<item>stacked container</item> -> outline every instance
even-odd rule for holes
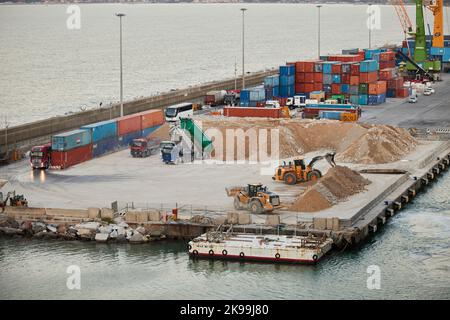
[[[94,158],[100,156],[109,152],[113,152],[118,148],[117,131],[117,120],[110,120],[108,121],[104,121],[88,125],[81,127],[81,129],[89,131],[91,135],[92,141],[92,155]]]
[[[322,90],[323,77],[322,72],[322,65],[321,61],[313,60],[307,60],[303,61],[299,61],[295,63],[295,94],[309,95],[310,92],[315,91]]]
[[[242,90],[241,89],[240,96],[240,106],[245,107],[255,107],[259,104],[263,104],[266,99],[265,96],[265,88],[261,86],[259,87],[250,88]]]
[[[266,100],[273,100],[274,98],[279,96],[279,76],[277,75],[272,75],[274,76],[269,76],[264,79],[264,83],[265,95]]]
[[[290,97],[294,95],[295,93],[295,81],[296,67],[293,63],[288,65],[279,67],[279,96],[282,97]]]
[[[63,169],[88,160],[92,158],[92,151],[91,134],[89,130],[80,129],[52,136],[52,147],[51,166],[59,169]]]

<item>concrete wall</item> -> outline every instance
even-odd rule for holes
[[[6,142],[9,150],[17,149],[23,151],[28,150],[31,146],[42,143],[49,140],[51,135],[61,132],[77,128],[84,125],[113,118],[119,117],[120,113],[120,105],[114,105],[110,108],[105,108],[81,112],[66,116],[59,116],[44,120],[9,128],[6,132],[5,129],[0,130],[0,159],[2,154],[6,153]],[[145,110],[162,108],[171,105],[201,98],[210,90],[234,89],[234,79],[220,81],[213,82],[185,89],[173,91],[156,96],[149,97],[124,103],[124,115],[140,112]],[[270,70],[251,74],[246,77],[246,85],[251,86],[261,84],[265,76],[276,74],[278,70]],[[236,85],[241,86],[241,78]]]

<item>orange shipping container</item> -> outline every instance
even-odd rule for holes
[[[341,72],[341,64],[339,63],[335,63],[337,64],[333,64],[332,67],[332,73],[335,74],[340,74]]]
[[[369,83],[376,82],[378,79],[378,72],[374,72],[360,73],[360,83]]]
[[[323,83],[321,82],[315,82],[314,85],[314,90],[312,91],[319,91],[323,90]]]
[[[117,119],[118,133],[119,137],[120,136],[130,133],[140,131],[142,130],[141,123],[141,118],[140,114],[132,114],[134,115],[130,115],[122,117]]]
[[[276,118],[280,118],[280,108],[266,108],[244,107],[225,107],[223,112],[224,116],[231,117],[257,117]]]
[[[359,85],[360,81],[360,77],[358,76],[351,76],[350,79],[350,85]]]
[[[310,83],[305,83],[304,86],[304,92],[307,93],[314,91],[314,84]]]
[[[305,82],[305,73],[303,72],[301,73],[296,73],[295,78],[295,82],[297,83],[301,83]]]
[[[369,89],[368,91],[370,95],[377,95],[381,94],[386,93],[386,87],[387,89],[386,81],[376,81],[378,82],[370,83],[369,84]]]
[[[151,110],[143,112],[140,113],[141,117],[141,125],[142,129],[144,129],[163,124],[164,122],[164,118],[163,111],[159,109],[157,110]]]
[[[314,72],[314,65],[318,60],[306,60],[304,61],[299,61],[295,63],[296,67],[296,73],[305,72]]]

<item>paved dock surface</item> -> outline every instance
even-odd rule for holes
[[[430,96],[419,95],[417,103],[408,103],[407,99],[388,99],[387,103],[377,106],[366,106],[362,107],[363,111],[362,116],[359,121],[377,124],[385,124],[394,125],[407,128],[413,127],[422,129],[445,128],[450,128],[450,75],[444,74],[442,82],[436,82],[433,86],[436,92]]]

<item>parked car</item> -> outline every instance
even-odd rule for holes
[[[410,96],[408,102],[411,103],[416,103],[417,101],[417,97],[415,96]]]

